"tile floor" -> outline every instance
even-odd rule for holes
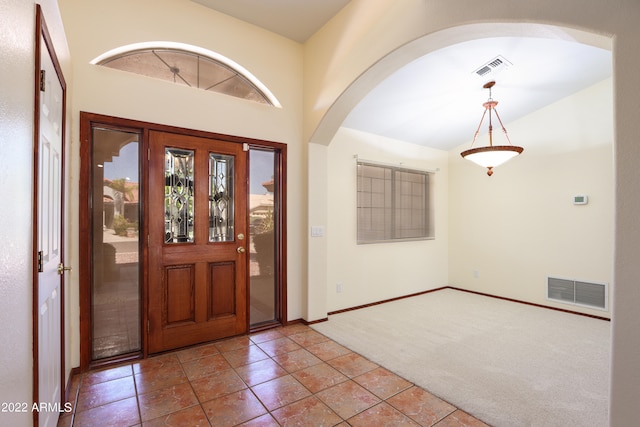
[[[58,426],[188,426],[350,426],[427,426],[448,427],[461,426],[474,427],[487,425],[448,403],[329,339],[305,325],[298,324],[169,353],[129,364],[73,377],[70,393],[74,411],[61,417]]]

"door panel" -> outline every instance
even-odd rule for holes
[[[151,131],[149,141],[150,146],[148,215],[149,221],[149,354],[244,333],[248,330],[246,283],[247,277],[246,225],[247,221],[246,198],[246,155],[241,144],[225,142],[213,139]]]
[[[234,278],[236,274],[235,269],[235,264],[230,262],[210,263],[210,276],[209,281],[211,288],[209,293],[210,297],[208,302],[209,306],[209,319],[213,319],[228,316],[233,316],[235,311],[235,297],[236,291]]]
[[[171,266],[165,267],[164,281],[165,287],[162,294],[165,295],[164,305],[166,312],[166,325],[173,326],[185,322],[195,322],[195,280],[194,269],[195,265],[187,266]]]
[[[35,354],[37,354],[37,401],[41,404],[47,404],[49,409],[61,404],[63,389],[63,349],[62,345],[64,280],[63,239],[62,227],[63,209],[62,178],[63,174],[65,83],[58,69],[55,54],[50,50],[48,34],[38,7],[38,20],[42,29],[39,38],[39,90],[36,95],[38,116],[36,162],[37,167],[36,224],[38,273],[35,286],[37,329]],[[55,426],[58,420],[59,412],[55,410],[47,410],[37,413],[38,426]]]

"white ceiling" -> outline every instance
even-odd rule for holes
[[[471,141],[484,111],[482,104],[489,98],[489,91],[482,86],[493,79],[496,83],[492,90],[492,98],[499,102],[497,110],[507,130],[509,122],[590,86],[610,76],[612,71],[610,51],[568,41],[537,38],[501,37],[474,40],[444,48],[417,59],[397,71],[371,91],[352,111],[344,122],[344,126],[392,138],[446,150]],[[499,55],[512,64],[507,68],[495,71],[481,77],[474,72]],[[482,130],[488,129],[486,117]]]
[[[353,109],[344,122],[343,126],[387,137],[445,150],[451,149],[472,139],[484,110],[483,104],[489,97],[488,90],[482,87],[487,81],[496,80],[491,97],[499,103],[497,110],[508,131],[509,122],[597,83],[612,75],[611,51],[566,40],[526,37],[495,37],[474,40],[450,46],[428,54],[404,66],[378,85]],[[192,0],[209,7],[298,41],[304,41],[347,4],[348,0]],[[475,73],[477,69],[499,56],[508,61],[509,66],[481,76]]]
[[[210,8],[263,28],[298,42],[303,43],[344,7],[351,0],[191,0]]]

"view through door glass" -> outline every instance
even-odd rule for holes
[[[271,150],[251,149],[250,154],[250,267],[250,322],[252,327],[277,320],[276,264],[275,251],[276,245],[275,237],[276,214],[274,199],[278,196],[274,178],[275,174],[275,152]]]
[[[141,347],[140,326],[139,236],[140,200],[139,169],[139,135],[135,133],[106,129],[94,128],[92,152],[92,272],[92,359],[97,360],[139,351]]]

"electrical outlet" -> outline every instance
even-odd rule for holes
[[[342,291],[342,283],[337,283],[336,286],[336,293],[341,293]]]

